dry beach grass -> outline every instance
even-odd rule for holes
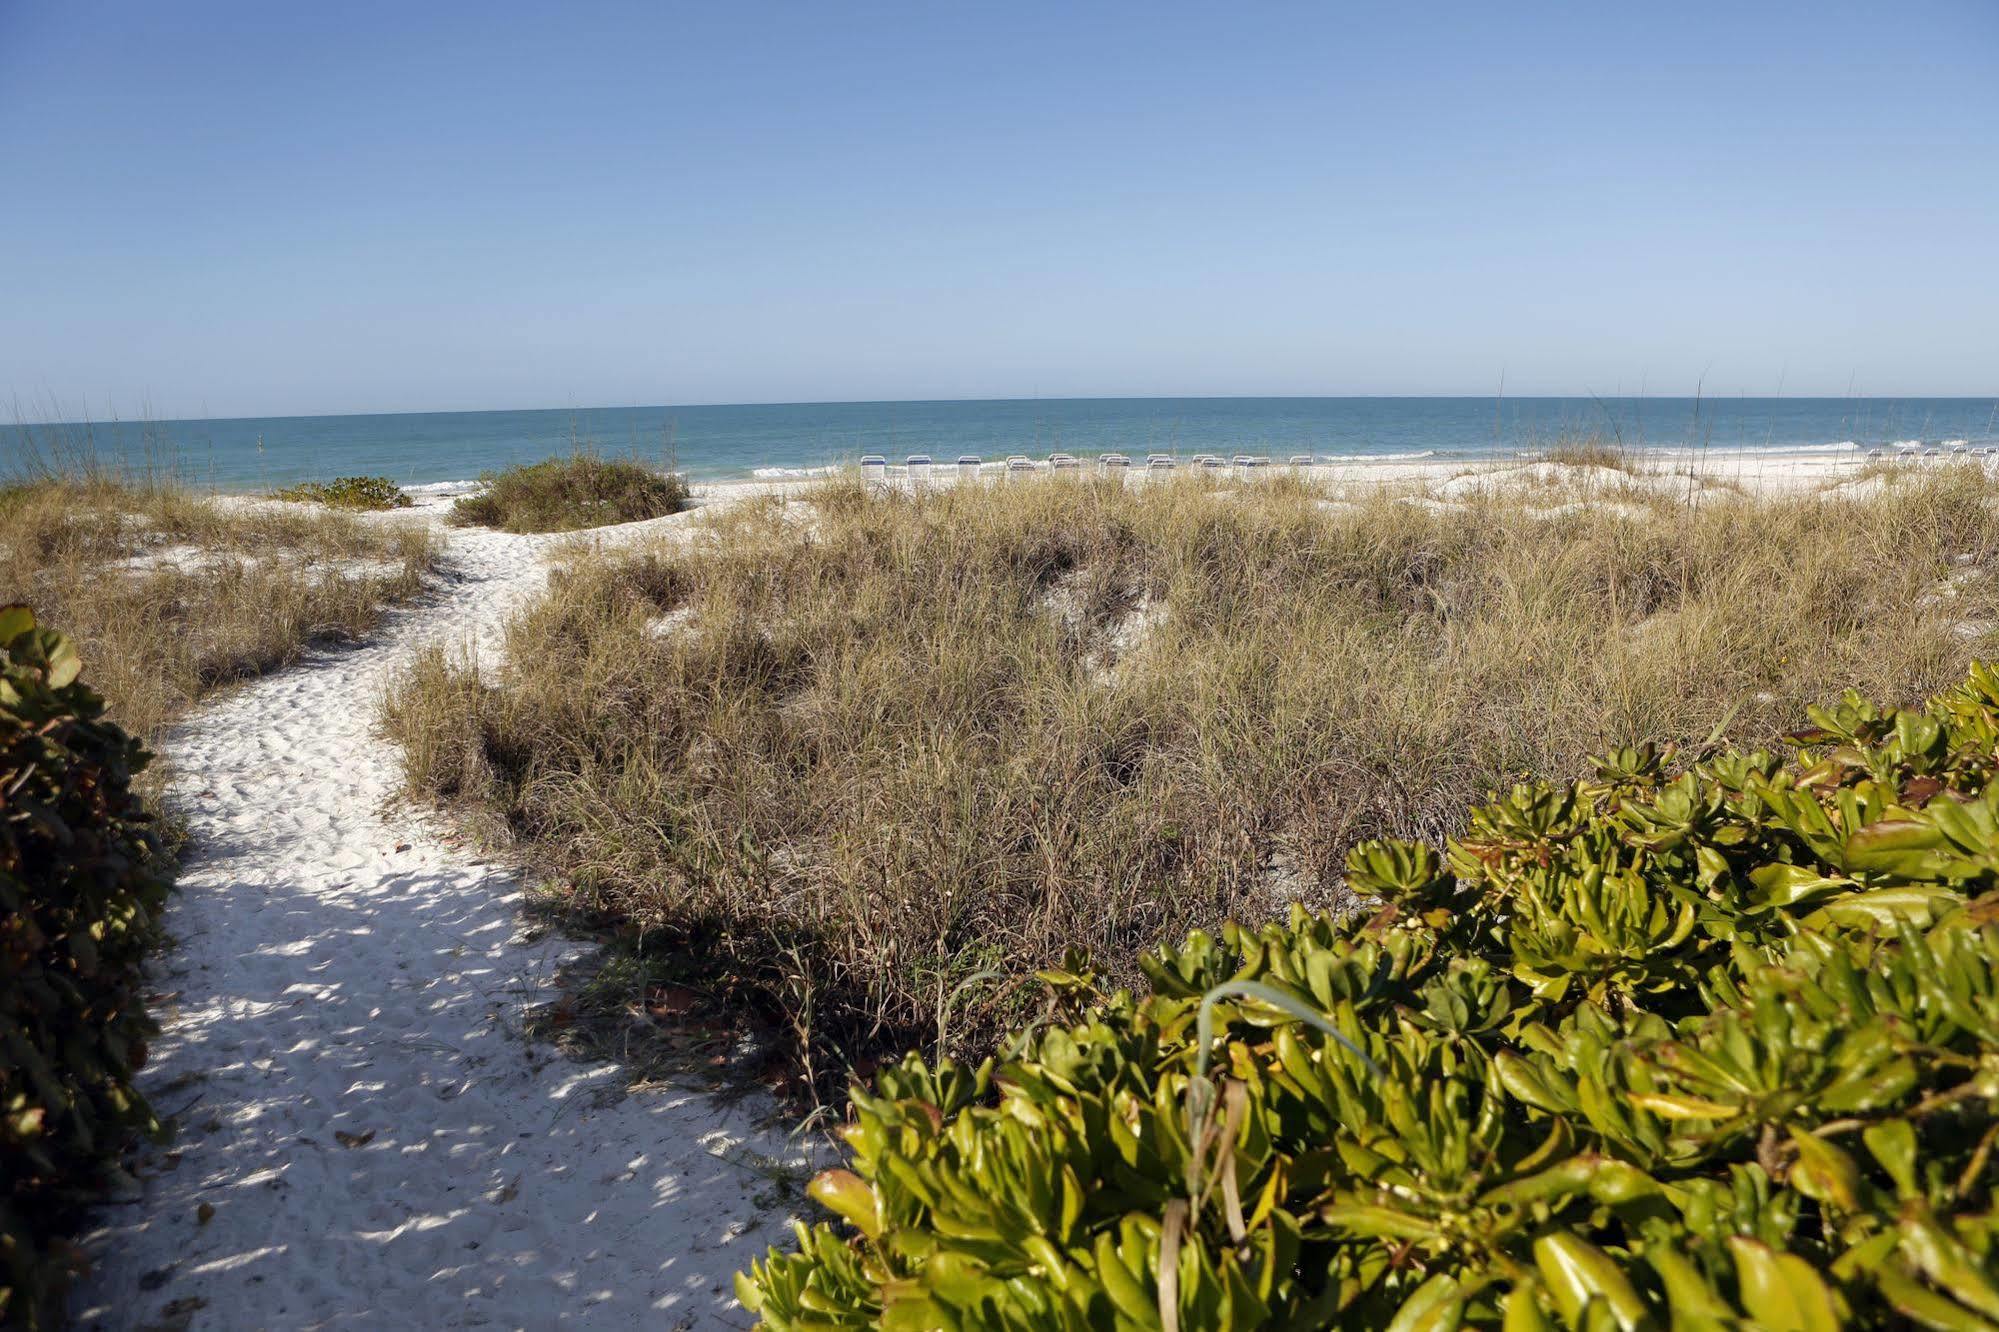
[[[611,458],[579,445],[567,456],[511,467],[483,476],[483,489],[456,502],[450,514],[454,523],[487,527],[518,534],[570,531],[659,517],[679,512],[687,504],[690,489],[682,476],[654,469],[634,458]]]
[[[435,559],[436,541],[420,527],[360,523],[343,515],[273,504],[247,504],[201,495],[169,479],[80,470],[23,479],[0,488],[0,552],[10,573],[3,600],[30,602],[43,622],[68,632],[80,645],[93,686],[108,697],[113,718],[148,741],[193,702],[219,686],[288,665],[311,643],[357,639],[373,628],[387,605],[416,596]]]
[[[484,672],[435,648],[401,676],[386,710],[415,789],[483,810],[576,908],[622,920],[681,981],[779,1018],[821,1083],[851,1060],[914,1043],[985,1049],[1025,1001],[1020,979],[1081,947],[1110,977],[1128,977],[1141,949],[1194,928],[1337,898],[1342,854],[1357,839],[1391,833],[1449,834],[1467,801],[1521,773],[1573,774],[1593,751],[1645,740],[1691,746],[1714,734],[1761,743],[1800,723],[1803,707],[1851,685],[1882,699],[1914,698],[1957,676],[1999,617],[1999,491],[1973,468],[1905,480],[1868,499],[1731,497],[1697,507],[1578,468],[1596,503],[1551,505],[1561,487],[1537,473],[1531,492],[1481,486],[1454,503],[1328,498],[1309,484],[1281,478],[1240,486],[1196,476],[1142,486],[1064,479],[921,494],[871,494],[851,481],[718,511],[700,543],[574,556],[507,632],[505,660]]]

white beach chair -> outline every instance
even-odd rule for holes
[[[960,482],[975,481],[979,479],[982,467],[982,458],[977,455],[966,454],[958,457],[956,461],[956,472]]]
[[[860,471],[864,483],[875,485],[886,485],[887,467],[885,456],[871,454],[863,456],[860,460]]]
[[[1154,472],[1163,472],[1175,470],[1178,462],[1170,456],[1162,454],[1150,454],[1147,460],[1147,470]]]
[[[1005,475],[1008,480],[1012,480],[1016,475],[1031,475],[1037,470],[1036,465],[1032,460],[1023,455],[1011,455],[1005,461]]]
[[[1130,457],[1121,453],[1114,452],[1100,455],[1097,461],[1097,466],[1100,473],[1107,473],[1113,471],[1128,471],[1132,465]]]
[[[1050,454],[1047,464],[1051,471],[1060,471],[1075,470],[1080,466],[1079,462],[1072,454],[1060,452]]]
[[[1314,465],[1314,457],[1310,454],[1294,454],[1289,457],[1288,465],[1292,467],[1308,467]]]
[[[919,488],[929,484],[933,469],[933,460],[929,454],[908,455],[905,465],[905,472],[912,488]]]
[[[1207,454],[1197,455],[1193,461],[1195,465],[1208,470],[1221,470],[1227,465],[1219,455]]]

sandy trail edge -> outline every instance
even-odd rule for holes
[[[399,809],[397,753],[372,731],[386,675],[422,643],[477,644],[492,661],[503,616],[544,585],[547,539],[448,529],[451,582],[431,604],[395,614],[376,641],[260,680],[200,709],[167,743],[193,842],[166,924],[174,939],[154,978],[165,1030],[140,1081],[160,1113],[179,1115],[177,1141],[141,1156],[142,1195],[107,1207],[85,1242],[95,1266],[71,1299],[79,1326],[224,1328],[554,1326],[671,1328],[745,1325],[729,1276],[786,1234],[759,1156],[801,1163],[798,1147],[754,1123],[766,1106],[723,1107],[699,1093],[675,1088],[622,1096],[616,1067],[570,1061],[517,1035],[523,1008],[549,996],[557,965],[583,950],[570,941],[523,942],[520,880],[452,842],[441,820]],[[687,523],[685,514],[597,533],[613,543]]]

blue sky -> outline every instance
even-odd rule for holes
[[[1491,393],[1593,393],[1992,394],[1999,388],[1999,7],[1991,0],[1879,3],[1269,5],[339,4],[0,0],[0,389],[20,411],[169,416],[829,399],[1207,394]]]

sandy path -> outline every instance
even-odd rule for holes
[[[450,561],[457,575],[435,604],[399,614],[375,644],[327,655],[246,687],[199,711],[169,745],[194,840],[167,924],[174,938],[155,987],[179,994],[160,1009],[165,1031],[141,1080],[159,1111],[180,1113],[178,1141],[141,1159],[142,1197],[109,1207],[87,1243],[96,1264],[72,1303],[82,1325],[217,1328],[553,1326],[673,1328],[740,1325],[729,1276],[785,1231],[754,1156],[799,1158],[782,1136],[755,1129],[755,1107],[727,1109],[692,1091],[619,1094],[615,1068],[569,1061],[516,1035],[523,1006],[547,995],[554,970],[577,945],[521,942],[520,883],[503,868],[449,844],[438,820],[397,810],[397,754],[371,730],[385,674],[423,640],[493,642],[503,612],[543,585],[542,539],[452,531]],[[616,530],[610,539],[685,521],[685,516]]]

